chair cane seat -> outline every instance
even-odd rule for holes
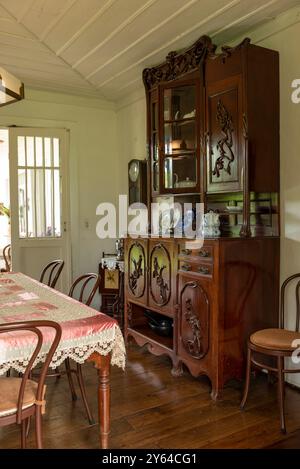
[[[271,350],[288,351],[293,351],[299,346],[300,342],[300,332],[293,331],[284,329],[270,329],[272,328],[258,331],[254,333],[250,336],[250,343],[257,346],[267,349]],[[292,345],[295,340],[299,340],[299,344],[295,343]]]
[[[8,416],[17,412],[17,407],[18,399],[20,388],[22,382],[22,378],[2,378],[0,381],[0,417]],[[38,385],[39,384],[31,380],[27,380],[24,395],[23,404],[22,408],[23,410],[28,408],[36,403],[36,394]]]

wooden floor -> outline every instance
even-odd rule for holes
[[[260,376],[252,383],[249,401],[245,412],[240,412],[239,405],[241,391],[238,384],[234,383],[226,388],[223,400],[216,403],[211,400],[209,394],[209,383],[206,378],[194,379],[186,372],[181,378],[173,378],[170,373],[170,363],[166,357],[156,357],[134,346],[130,346],[127,365],[125,373],[114,367],[112,371],[112,428],[110,442],[110,448],[261,448],[270,446],[277,447],[296,447],[299,439],[297,430],[300,430],[300,393],[291,389],[286,390],[287,420],[288,434],[285,436],[280,433],[276,401],[276,388],[268,385],[264,376]],[[44,437],[44,448],[98,448],[98,426],[88,426],[81,400],[74,403],[71,401],[66,377],[62,377],[57,383],[53,378],[49,380],[47,392],[47,412],[43,419]],[[96,388],[97,383],[96,372],[90,363],[84,367],[89,401],[96,417],[97,411]],[[0,448],[19,448],[19,430],[16,425],[0,429]],[[32,430],[29,439],[29,447],[35,447]]]

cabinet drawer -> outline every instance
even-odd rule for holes
[[[180,259],[182,257],[194,257],[193,261],[198,260],[198,258],[201,262],[201,259],[210,260],[214,259],[213,258],[213,246],[210,245],[195,249],[191,249],[185,248],[185,246],[184,245],[180,245],[179,255]]]
[[[190,272],[208,277],[212,277],[213,273],[213,265],[208,263],[188,262],[190,261],[184,260],[180,260],[179,263],[179,271],[184,272]]]

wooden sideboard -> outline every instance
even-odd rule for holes
[[[218,54],[210,38],[204,35],[192,46],[182,53],[170,52],[164,63],[143,72],[147,104],[147,122],[148,208],[154,203],[182,204],[189,203],[193,209],[201,202],[206,213],[211,210],[220,214],[220,237],[204,239],[203,247],[198,241],[183,238],[146,236],[133,239],[127,237],[125,245],[125,334],[127,339],[132,338],[141,346],[147,344],[150,353],[168,355],[173,363],[172,374],[181,375],[183,363],[195,377],[204,373],[211,379],[213,399],[220,397],[224,384],[232,378],[242,379],[244,373],[246,342],[250,333],[261,328],[276,326],[278,321],[280,240],[279,215],[279,60],[278,52],[253,45],[248,38],[235,47],[223,47]],[[149,311],[172,321],[172,334],[163,336],[149,326]]]
[[[126,339],[132,337],[141,346],[147,344],[149,351],[156,355],[167,354],[173,362],[172,374],[176,376],[182,374],[182,363],[186,366],[194,377],[204,374],[210,378],[212,385],[212,398],[220,397],[224,384],[232,378],[241,379],[244,374],[246,341],[250,333],[260,328],[272,327],[276,324],[278,315],[279,275],[278,265],[279,251],[279,238],[222,238],[205,240],[203,247],[193,249],[193,242],[188,242],[188,249],[184,240],[127,239],[125,245],[125,282],[126,300],[125,329]],[[161,336],[151,330],[144,310],[150,310],[173,319],[173,334],[169,337]],[[160,277],[159,273],[162,266],[166,266]]]

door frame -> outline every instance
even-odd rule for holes
[[[71,227],[70,222],[71,218],[70,207],[70,179],[69,174],[70,152],[70,131],[64,127],[42,126],[15,125],[7,127],[9,134],[9,142],[11,138],[11,127],[22,132],[23,127],[25,136],[29,134],[35,136],[43,136],[47,137],[49,131],[49,136],[56,133],[63,143],[63,149],[62,153],[64,157],[60,166],[63,179],[63,190],[61,228],[64,232],[63,246],[64,252],[64,259],[66,268],[64,270],[64,281],[63,290],[66,294],[72,279],[72,254]],[[48,248],[55,247],[59,239],[50,237],[26,239],[19,238],[19,218],[15,216],[11,218],[11,241],[16,240],[20,247],[26,248],[27,244],[34,248],[36,242],[39,246],[44,242]],[[15,190],[16,180],[14,184],[10,184],[10,206],[19,207],[18,194]],[[10,158],[10,170],[17,176],[17,157],[12,160]],[[9,155],[12,149],[9,146]],[[17,264],[19,264],[17,257]]]

